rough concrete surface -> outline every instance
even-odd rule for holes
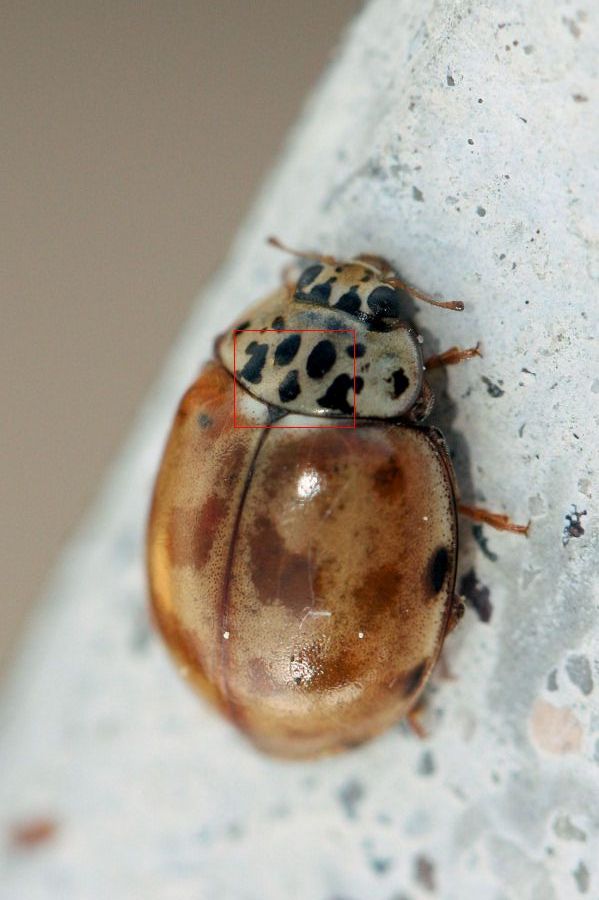
[[[593,335],[599,279],[597,11],[591,4],[374,1],[359,16],[328,75],[321,83],[231,252],[230,262],[204,293],[80,537],[68,548],[22,651],[1,706],[0,807],[3,835],[1,898],[89,898],[403,900],[431,897],[548,900],[599,894],[599,694],[596,495],[598,354]],[[436,376],[437,408],[432,419],[443,427],[455,456],[463,498],[533,521],[529,540],[463,524],[460,579],[471,602],[465,618],[446,644],[445,662],[454,679],[437,676],[427,693],[426,741],[415,739],[402,724],[363,749],[315,763],[285,764],[260,756],[186,689],[147,622],[142,547],[144,522],[152,481],[176,399],[208,354],[215,334],[276,283],[283,259],[262,241],[271,232],[294,244],[346,255],[365,250],[385,255],[418,287],[466,301],[463,314],[415,306],[415,318],[431,351],[482,340],[485,356]],[[44,819],[52,825],[37,842],[26,832]]]

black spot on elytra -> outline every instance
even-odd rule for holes
[[[337,376],[322,397],[317,400],[318,404],[326,409],[335,410],[348,415],[353,415],[354,411],[353,407],[347,402],[347,395],[349,390],[353,389],[353,378],[344,373]],[[360,379],[356,379],[356,389],[358,390],[358,381],[363,381]]]
[[[287,373],[279,387],[279,396],[282,403],[294,401],[301,392],[298,378],[299,374],[299,370],[295,369]]]
[[[367,300],[368,305],[372,312],[377,317],[387,317],[396,318],[400,316],[400,302],[398,293],[390,287],[385,285],[379,285],[370,294]]]
[[[361,343],[356,343],[354,346],[353,344],[346,348],[347,355],[351,358],[360,358],[364,356],[366,352],[366,346]]]
[[[364,381],[361,377],[357,376],[355,380],[355,392],[356,394],[360,394],[362,390],[364,385]]]
[[[297,283],[297,291],[300,292],[306,287],[311,284],[322,271],[324,267],[320,264],[314,264],[305,269],[301,275]]]
[[[334,305],[334,308],[340,309],[349,314],[355,314],[359,312],[361,308],[361,299],[355,288],[350,288],[350,290],[343,294]]]
[[[268,351],[268,344],[259,344],[254,340],[246,347],[246,353],[251,357],[237,374],[243,379],[253,384],[257,384],[261,382],[262,378],[262,372]]]
[[[431,561],[430,574],[431,582],[435,593],[439,592],[443,586],[449,567],[449,553],[445,547],[440,547],[435,553]]]
[[[309,377],[313,379],[320,379],[333,367],[336,361],[336,351],[333,343],[327,339],[323,339],[316,344],[309,354],[306,365],[306,370]]]
[[[291,334],[282,340],[276,347],[274,359],[275,365],[282,366],[288,365],[294,358],[297,353],[301,343],[301,334]]]
[[[279,315],[273,319],[271,324],[271,328],[275,330],[280,330],[285,328],[285,322],[283,317]]]
[[[400,368],[392,373],[393,385],[393,396],[395,399],[405,392],[405,391],[409,386],[409,380],[406,375],[403,368]]]

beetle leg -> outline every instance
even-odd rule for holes
[[[525,525],[517,524],[511,521],[507,515],[492,512],[484,508],[466,505],[462,503],[458,502],[457,507],[459,513],[474,521],[490,525],[496,529],[502,531],[507,531],[520,534],[528,535],[530,525],[530,521]]]
[[[418,299],[435,307],[457,311],[463,311],[465,304],[461,301],[452,301],[454,300],[443,301],[435,300],[432,296],[404,282],[395,275],[385,275],[382,280],[387,284],[396,289],[404,291],[414,298]]]
[[[281,276],[284,286],[290,297],[295,293],[297,282],[299,275],[298,268],[294,262],[285,265],[282,269]]]
[[[425,705],[424,701],[421,698],[412,709],[407,712],[406,717],[407,722],[411,730],[419,739],[423,740],[428,737],[428,733],[422,723],[422,716],[424,711]]]
[[[425,368],[428,370],[444,366],[458,364],[463,361],[475,357],[481,357],[480,346],[480,341],[474,347],[463,349],[454,346],[440,354],[429,357],[424,363]]]
[[[307,250],[299,250],[289,247],[277,238],[278,237],[270,236],[267,239],[267,243],[276,248],[289,253],[299,258],[313,259],[328,265],[337,266],[340,262],[337,258],[327,255],[321,254],[315,251]]]
[[[392,276],[395,274],[395,270],[391,263],[383,257],[381,256],[370,254],[360,254],[355,258],[357,262],[362,262],[378,270],[383,277]]]
[[[442,651],[438,660],[434,671],[435,677],[442,681],[456,681],[457,677],[451,670],[447,661],[446,654]]]
[[[465,605],[462,599],[459,595],[454,595],[452,604],[452,608],[450,612],[446,630],[446,635],[452,631],[453,631],[463,616],[465,611]]]

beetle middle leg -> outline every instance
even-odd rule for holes
[[[424,363],[426,369],[428,370],[445,366],[458,364],[468,359],[475,357],[483,357],[480,348],[480,341],[474,347],[462,349],[455,346],[439,354],[429,357]]]

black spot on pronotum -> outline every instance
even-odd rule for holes
[[[283,339],[276,347],[274,359],[275,365],[282,366],[288,365],[293,360],[297,353],[301,343],[301,334],[291,334]]]
[[[200,428],[205,429],[210,428],[213,424],[213,420],[208,414],[204,413],[200,413],[197,417],[197,421]]]
[[[251,357],[245,364],[241,370],[238,370],[239,377],[253,384],[257,384],[261,382],[262,378],[262,372],[268,351],[268,344],[259,344],[254,340],[246,347],[246,353]]]
[[[299,374],[299,370],[295,369],[287,373],[279,387],[279,395],[281,402],[285,403],[295,400],[301,391],[298,378]]]
[[[297,291],[300,292],[304,290],[307,286],[311,284],[322,271],[324,267],[320,264],[314,264],[305,269],[301,275],[297,283]]]
[[[417,691],[421,684],[429,661],[425,659],[408,672],[402,682],[402,692],[405,697],[408,697]]]
[[[361,343],[356,343],[355,345],[353,344],[346,348],[347,355],[351,358],[360,358],[364,356],[366,352],[366,346]]]
[[[359,312],[361,308],[361,300],[359,294],[352,288],[342,295],[334,305],[334,308],[339,309],[349,314],[353,315]]]
[[[431,562],[430,577],[435,594],[439,592],[443,586],[449,567],[449,554],[446,548],[440,547],[435,553]]]
[[[308,299],[315,303],[323,305],[327,305],[331,292],[331,286],[329,282],[325,283],[316,284],[306,292]]]
[[[337,376],[329,387],[324,395],[317,400],[318,404],[324,408],[337,411],[347,415],[353,415],[355,409],[347,402],[347,397],[348,391],[354,388],[354,379],[348,375],[344,373]],[[356,378],[356,394],[362,389],[363,381],[361,378]]]
[[[329,339],[325,339],[318,342],[311,351],[308,357],[306,365],[306,371],[310,378],[319,379],[329,372],[336,362],[336,351],[333,343]]]
[[[409,386],[409,380],[406,375],[403,368],[400,368],[392,373],[393,387],[393,395],[394,399],[398,398]]]
[[[396,318],[400,316],[400,301],[399,296],[395,290],[385,285],[380,285],[371,292],[367,300],[368,305],[375,317],[387,317]]]
[[[271,325],[272,329],[276,330],[280,330],[285,328],[285,321],[283,317],[279,315],[273,319]]]

